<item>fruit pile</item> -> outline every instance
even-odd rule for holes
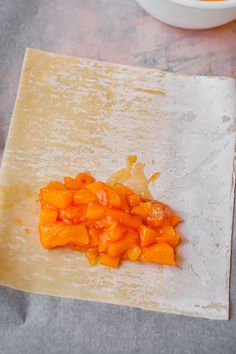
[[[88,260],[91,265],[101,264],[116,268],[124,258],[131,261],[150,262],[171,265],[175,265],[175,249],[181,239],[174,228],[182,219],[165,204],[154,200],[145,200],[123,184],[117,183],[112,186],[102,182],[97,182],[89,173],[79,173],[76,178],[64,177],[64,183],[53,181],[40,190],[39,199],[42,208],[40,217],[39,230],[41,245],[48,249],[56,247],[68,247],[76,251],[85,252]]]

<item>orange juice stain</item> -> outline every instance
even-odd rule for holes
[[[34,194],[28,185],[24,183],[20,182],[21,183],[12,183],[12,185],[0,186],[0,193],[2,194],[2,198],[0,198],[0,207],[7,209],[12,207],[26,198],[31,198]]]
[[[153,184],[160,175],[160,172],[155,172],[149,179],[149,184],[151,181]]]
[[[22,220],[20,218],[16,218],[15,221],[15,225],[18,226],[22,226],[23,224]]]
[[[131,155],[127,157],[127,159],[128,165],[132,167],[137,161],[137,155]]]
[[[151,199],[153,198],[150,191],[149,187],[150,183],[154,183],[158,177],[160,173],[158,172],[154,173],[150,178],[146,177],[144,170],[145,164],[137,161],[137,155],[132,155],[127,157],[127,165],[110,176],[110,177],[107,181],[108,184],[113,185],[116,183],[121,183],[129,187],[136,193],[147,199]]]

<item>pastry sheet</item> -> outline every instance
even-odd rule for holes
[[[229,309],[229,285],[233,196],[234,120],[236,113],[235,81],[225,78],[183,76],[150,69],[117,65],[28,49],[25,56],[20,83],[8,139],[1,168],[0,247],[0,284],[31,292],[132,306],[146,309],[218,319],[228,319]],[[99,179],[106,179],[115,171],[123,166],[126,156],[137,153],[140,161],[146,163],[147,176],[158,170],[162,174],[152,188],[153,196],[173,206],[185,219],[180,229],[183,241],[178,250],[178,267],[159,266],[149,264],[125,263],[117,270],[106,268],[102,266],[90,267],[83,255],[70,250],[57,249],[48,251],[40,246],[37,231],[39,212],[37,194],[40,187],[51,180],[74,174],[81,170],[89,170]]]

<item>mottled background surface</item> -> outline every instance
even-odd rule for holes
[[[209,75],[224,75],[236,77],[236,21],[220,28],[206,31],[189,31],[171,28],[159,22],[147,14],[133,0],[0,0],[0,151],[3,151],[17,89],[23,56],[26,46],[73,55],[127,64],[154,67],[174,72]],[[231,321],[226,322],[197,319],[171,315],[161,314],[109,305],[32,295],[5,288],[0,288],[0,340],[2,353],[123,353],[227,353],[235,353],[236,343],[236,299],[235,268],[236,264],[234,255],[233,260],[233,274],[231,284]]]

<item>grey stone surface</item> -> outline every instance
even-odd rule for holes
[[[143,11],[134,1],[128,0],[0,0],[0,151],[3,151],[15,99],[25,47],[31,47],[68,54],[128,64],[152,66],[167,70],[198,74],[215,74],[236,76],[236,22],[217,30],[197,32],[176,30],[161,24]],[[234,242],[233,251],[231,286],[231,321],[216,321],[150,312],[126,307],[29,294],[0,286],[0,352],[4,354],[79,353],[123,353],[196,354],[200,353],[229,354],[236,353],[236,279],[235,275],[236,265],[236,242]]]

